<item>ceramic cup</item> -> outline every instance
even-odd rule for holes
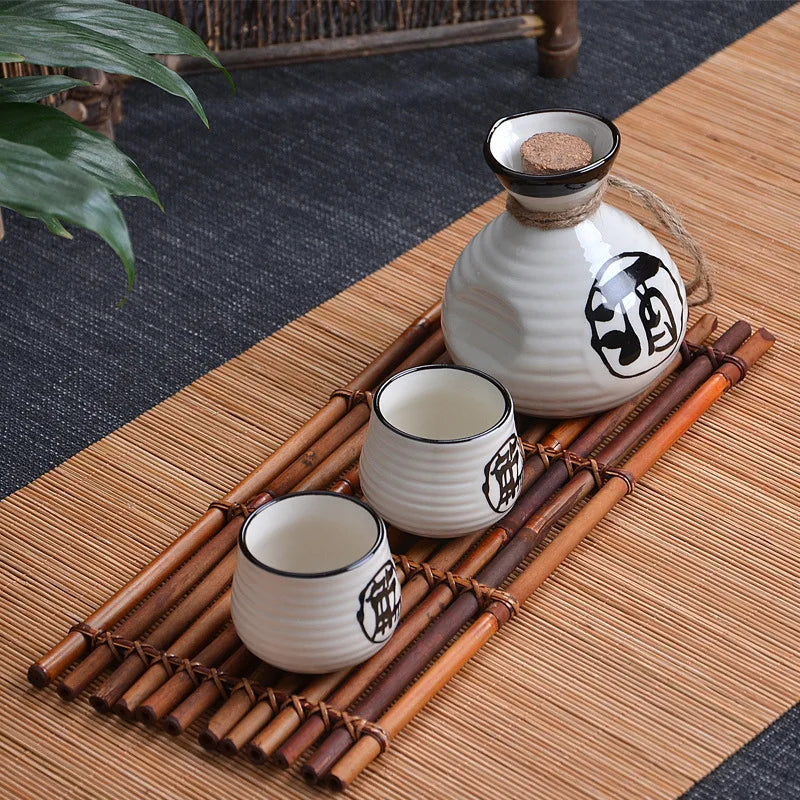
[[[326,492],[305,492],[283,496],[262,506],[247,518],[240,533],[232,597],[232,618],[242,643],[254,654],[266,662],[288,671],[304,673],[326,673],[357,664],[376,653],[391,636],[399,620],[400,590],[387,539],[385,524],[373,510],[355,498]]]
[[[521,489],[523,458],[515,428],[511,396],[498,381],[472,368],[449,365],[428,365],[410,369],[388,379],[374,395],[372,414],[360,461],[360,481],[366,500],[382,517],[404,531],[431,537],[451,537],[480,531],[498,520],[513,506]]]

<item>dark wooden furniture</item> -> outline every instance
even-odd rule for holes
[[[197,32],[228,68],[254,67],[372,55],[406,50],[494,41],[513,38],[536,38],[538,47],[538,73],[547,78],[565,78],[575,73],[581,38],[577,18],[577,0],[358,0],[226,0],[210,3],[181,0],[130,0],[134,4],[176,19]],[[93,84],[50,99],[72,117],[113,138],[113,125],[122,119],[121,98],[124,79],[95,70],[72,71]],[[213,68],[204,60],[181,56],[164,56],[165,63],[180,73],[200,72]],[[0,77],[64,71],[25,64],[0,64]]]

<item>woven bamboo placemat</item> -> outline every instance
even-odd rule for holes
[[[716,311],[725,325],[740,315],[774,330],[781,342],[751,377],[748,392],[733,393],[680,442],[525,608],[520,618],[484,649],[352,789],[352,797],[674,797],[799,699],[800,602],[796,596],[800,559],[796,549],[800,429],[797,402],[800,235],[796,223],[800,158],[794,120],[800,118],[800,67],[795,56],[800,8],[795,6],[619,119],[625,141],[617,172],[654,189],[681,208],[718,268]],[[439,294],[454,256],[477,230],[503,208],[496,198],[355,286],[291,324],[0,503],[2,538],[0,788],[24,797],[309,797],[317,794],[280,771],[205,753],[191,732],[177,739],[103,719],[83,701],[64,705],[52,691],[36,693],[24,680],[26,666],[158,552],[211,501],[229,489]]]

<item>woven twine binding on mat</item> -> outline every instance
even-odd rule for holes
[[[708,358],[714,371],[717,371],[724,364],[728,363],[736,366],[740,373],[740,381],[746,377],[748,370],[746,362],[741,358],[733,353],[728,353],[722,352],[709,345],[698,345],[690,343],[684,340],[681,345],[680,352],[683,357],[685,366],[686,365],[700,355]]]
[[[629,471],[604,464],[591,457],[586,457],[569,450],[565,450],[537,443],[533,444],[521,441],[521,445],[525,454],[532,455],[539,455],[546,469],[556,461],[563,461],[570,479],[580,470],[586,470],[590,472],[598,489],[602,487],[610,478],[619,478],[625,482],[627,489],[626,494],[630,494],[634,491],[636,483],[635,478]]]
[[[599,182],[597,190],[586,202],[562,211],[550,212],[526,209],[510,192],[506,199],[506,210],[521,224],[547,230],[572,227],[585,219],[598,209],[608,188],[618,188],[626,192],[643,207],[671,234],[690,257],[694,265],[694,274],[686,284],[687,297],[703,289],[703,295],[688,300],[689,307],[711,303],[715,293],[710,268],[701,247],[688,231],[680,215],[652,191],[618,176],[609,175]]]
[[[348,412],[355,406],[359,404],[364,403],[371,407],[372,403],[372,392],[365,390],[358,390],[338,389],[331,393],[330,398],[332,400],[337,397],[343,397],[346,401],[346,408]]]

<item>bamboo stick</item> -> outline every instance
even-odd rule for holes
[[[509,617],[509,611],[504,605],[495,603],[490,606],[444,654],[379,720],[381,727],[391,736],[395,736],[492,636]],[[597,494],[507,589],[521,603],[525,602],[559,566],[627,492],[628,488],[624,479],[612,477]],[[737,366],[724,364],[702,384],[683,405],[625,464],[625,470],[638,481],[663,455],[722,395],[742,378]],[[328,785],[339,790],[345,789],[380,752],[380,746],[374,738],[365,735],[332,769]],[[775,338],[763,328],[735,352],[750,367],[774,344]]]
[[[97,629],[105,629],[115,624],[187,560],[224,525],[225,517],[220,509],[209,509],[167,548],[87,618],[85,623]],[[255,494],[291,464],[294,460],[347,412],[347,401],[342,396],[335,396],[223,498],[226,503],[241,503]],[[355,378],[345,388],[352,391],[365,390],[375,385],[392,367],[416,348],[440,322],[442,302],[437,302],[419,317]],[[28,669],[28,680],[41,689],[62,673],[87,651],[88,643],[81,633],[71,632]]]
[[[464,593],[425,632],[415,645],[351,711],[356,715],[371,720],[376,719],[459,628],[476,614],[480,606],[474,593]],[[517,534],[475,577],[481,584],[498,587],[543,539],[549,527],[593,489],[593,476],[587,471],[578,473],[544,506],[525,523]],[[597,461],[613,466],[710,374],[713,368],[708,356],[702,355],[697,358],[609,443],[597,455]],[[340,728],[333,731],[304,766],[303,773],[309,781],[317,781],[350,745],[351,739],[346,729]],[[749,326],[741,321],[730,328],[716,343],[717,349],[726,352],[741,343],[749,334]],[[566,473],[565,464],[558,462],[541,481],[549,486],[554,486],[558,472]]]
[[[368,404],[360,404],[355,406],[270,483],[265,492],[249,502],[254,507],[292,490],[298,481],[305,479],[314,470],[315,480],[327,480],[347,466],[357,453],[350,439],[360,442],[359,429],[370,414]],[[221,557],[220,549],[230,550],[234,545],[244,520],[238,518],[228,523],[220,532],[198,551],[188,565],[172,575],[151,597],[121,624],[115,634],[135,639],[144,633],[176,600],[196,583]],[[73,699],[113,661],[114,655],[110,648],[98,647],[59,685],[59,694],[65,699]],[[441,353],[444,346],[442,332],[438,328],[394,370],[399,371],[418,364],[427,363]],[[113,706],[131,683],[124,683],[122,674],[114,674],[112,678],[112,685],[96,695],[95,705],[100,711]],[[137,660],[139,665],[128,664],[125,669],[125,681],[131,676],[137,677],[144,672],[145,663],[134,655],[126,661]],[[178,619],[185,620],[184,628],[192,619],[184,611],[169,624],[176,625]],[[326,483],[312,484],[304,480],[304,488],[321,488]],[[323,459],[324,470],[315,469]]]
[[[177,735],[181,733],[193,722],[219,699],[219,691],[214,681],[206,680],[168,715],[163,720],[163,726],[171,735]],[[247,673],[253,671],[259,663],[259,659],[251,653],[242,644],[222,665],[219,671],[234,677],[241,677]],[[275,675],[279,672],[276,668]]]

